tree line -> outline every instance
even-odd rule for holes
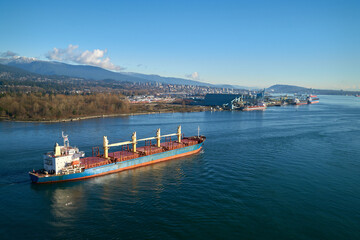
[[[129,113],[131,109],[130,105],[123,95],[119,94],[103,93],[84,95],[47,94],[35,93],[5,93],[0,96],[0,116],[5,119],[30,121],[33,120],[56,120],[70,118],[108,114]]]

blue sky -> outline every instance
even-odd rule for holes
[[[270,1],[266,0],[230,1],[89,1],[32,1],[0,0],[0,52],[13,51],[21,56],[34,57],[45,60],[49,59],[81,64],[87,63],[106,67],[110,69],[178,77],[192,77],[204,82],[266,87],[275,84],[292,84],[306,87],[340,89],[360,89],[360,1]]]

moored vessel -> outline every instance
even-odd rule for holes
[[[305,105],[310,104],[319,103],[319,98],[315,95],[303,95],[299,97],[294,97],[294,98],[291,102],[291,104],[296,105]]]
[[[307,98],[307,100],[308,104],[312,104],[319,103],[319,98],[315,95],[309,95]]]
[[[241,111],[249,111],[262,110],[266,110],[266,104],[264,103],[259,103],[255,105],[246,105],[240,108]]]
[[[157,130],[155,137],[140,139],[136,139],[136,132],[134,132],[130,141],[109,144],[109,142],[106,136],[103,137],[103,145],[104,153],[100,154],[99,148],[93,148],[93,153],[91,157],[84,157],[85,153],[81,151],[76,147],[70,147],[67,135],[62,134],[64,141],[63,147],[56,143],[54,147],[54,151],[44,154],[44,168],[36,171],[29,172],[30,178],[33,183],[49,183],[71,181],[85,179],[126,170],[176,158],[182,157],[198,153],[201,149],[206,137],[198,135],[199,136],[185,137],[181,134],[181,126],[179,126],[177,133],[162,135],[160,133],[160,129]],[[121,151],[109,152],[111,147],[121,147]],[[144,146],[137,147],[138,142],[145,142]],[[176,136],[176,140],[171,139],[172,136]],[[161,139],[166,139],[162,143]],[[153,139],[156,143],[152,144]]]
[[[294,105],[304,105],[308,104],[308,101],[306,100],[300,100],[299,98],[295,98],[294,101]]]

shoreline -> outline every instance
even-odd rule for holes
[[[210,107],[206,106],[201,106],[201,109],[191,109],[188,111],[179,111],[169,110],[160,111],[138,112],[129,113],[107,114],[89,116],[86,116],[70,118],[55,120],[13,120],[5,118],[0,118],[0,123],[1,121],[8,122],[22,122],[27,123],[25,122],[34,123],[51,123],[70,122],[79,121],[83,120],[99,118],[118,117],[134,116],[139,115],[159,114],[166,113],[186,113],[197,112],[218,111],[230,111],[228,110],[212,110]],[[275,107],[279,105],[277,105],[270,105],[267,107]],[[289,105],[283,105],[286,106],[291,106]],[[297,106],[299,105],[295,105],[293,106]]]
[[[71,118],[55,120],[28,120],[30,121],[24,120],[18,120],[0,119],[0,121],[13,122],[43,123],[51,123],[70,122],[79,121],[83,120],[99,118],[118,117],[134,116],[139,115],[159,114],[166,113],[184,113],[199,112],[203,112],[208,111],[206,108],[201,110],[195,111],[183,111],[185,112],[177,111],[166,111],[146,112],[125,113],[113,114],[107,114],[101,115],[87,116]]]

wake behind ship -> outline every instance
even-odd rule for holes
[[[44,168],[33,172],[29,172],[30,178],[33,183],[49,183],[71,181],[79,180],[113,173],[168,160],[198,153],[201,149],[206,137],[202,136],[184,137],[181,133],[181,126],[179,126],[176,133],[164,135],[160,136],[160,129],[157,130],[155,137],[140,139],[136,139],[136,132],[133,133],[131,141],[109,144],[107,137],[103,136],[103,144],[104,154],[100,155],[99,148],[93,148],[93,153],[92,157],[84,157],[86,154],[75,147],[70,147],[67,135],[62,134],[64,141],[64,146],[59,146],[57,142],[53,150],[55,151],[44,154]],[[121,151],[109,152],[109,148],[121,146]],[[137,147],[137,143],[144,140],[146,146]],[[176,136],[177,140],[171,140],[171,136]],[[152,144],[151,140],[155,140],[157,144]],[[165,141],[161,142],[162,137]]]

